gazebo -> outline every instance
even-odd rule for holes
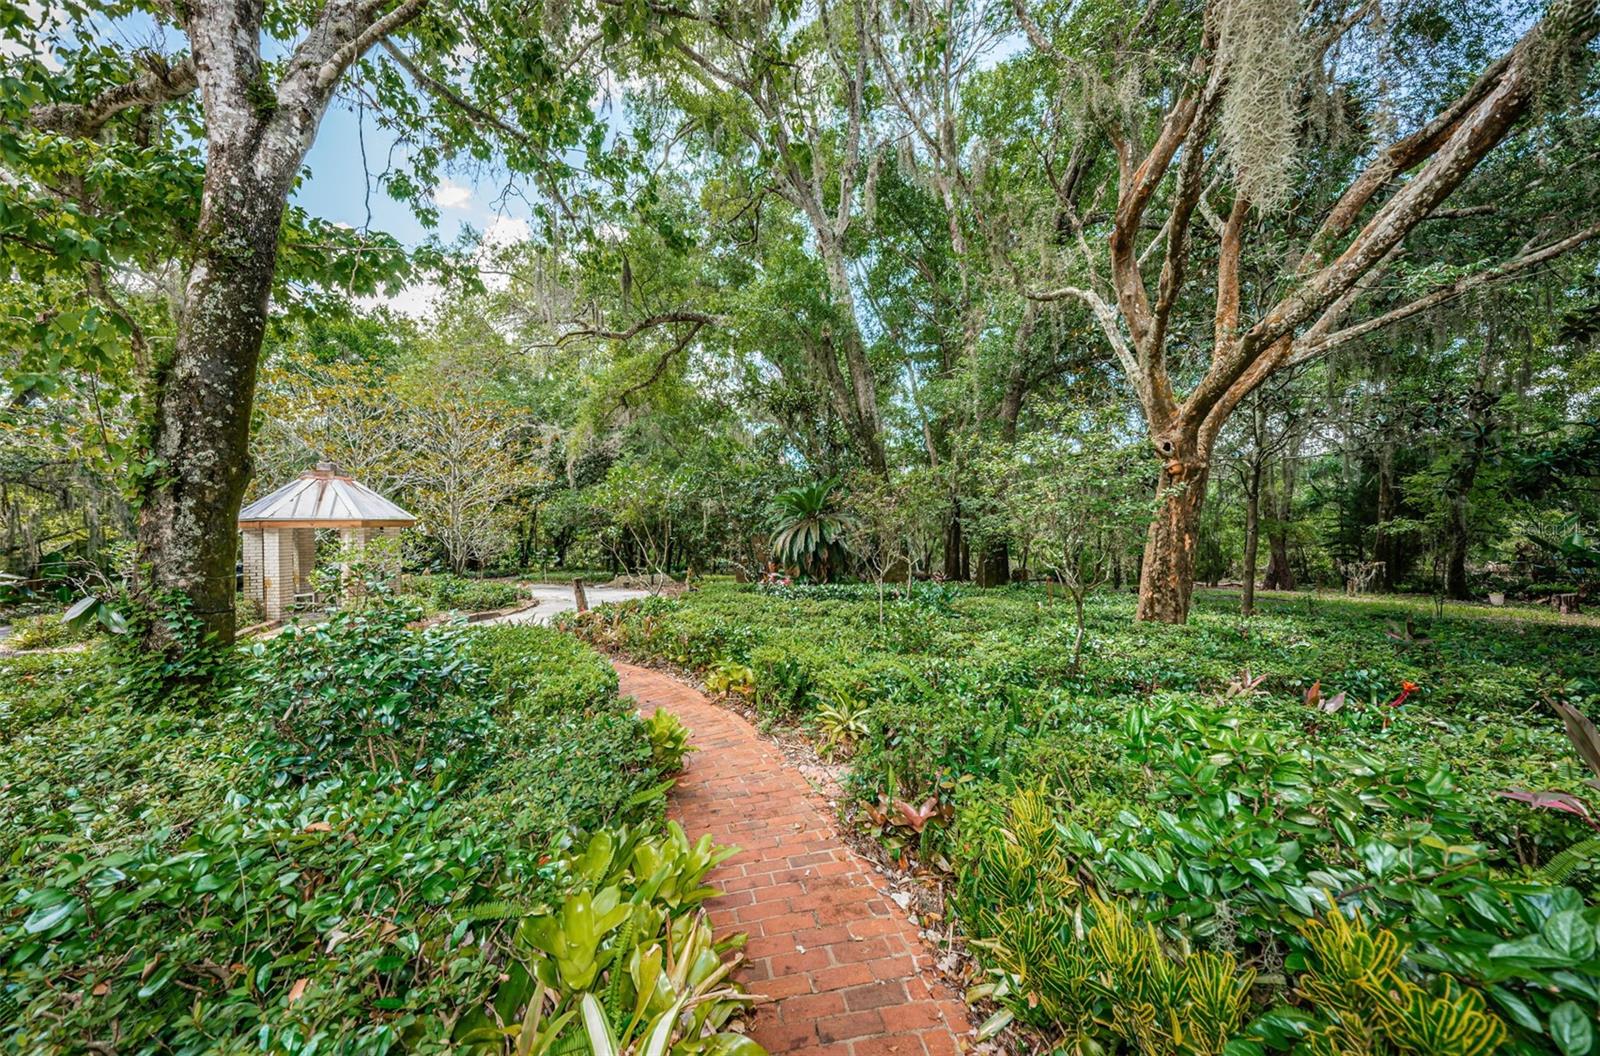
[[[332,462],[318,464],[289,483],[243,508],[237,521],[243,536],[244,593],[260,602],[265,619],[278,621],[300,600],[312,598],[311,574],[315,561],[316,530],[338,530],[348,552],[360,555],[374,539],[397,538],[401,529],[416,524],[415,516],[340,471]],[[373,558],[397,572],[398,546],[381,549]]]

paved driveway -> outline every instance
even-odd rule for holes
[[[571,585],[538,584],[530,587],[530,594],[539,601],[533,608],[484,622],[488,623],[547,624],[558,614],[574,610],[576,606]],[[591,606],[607,603],[649,596],[649,592],[644,590],[595,586],[585,587],[586,598]]]

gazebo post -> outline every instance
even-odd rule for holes
[[[313,588],[311,574],[315,566],[316,541],[314,528],[306,527],[292,528],[293,544],[296,558],[295,567],[294,594],[312,593]]]
[[[268,526],[263,529],[263,615],[268,620],[280,620],[292,606],[298,574],[296,551],[293,538],[293,530]]]
[[[243,568],[243,589],[246,597],[256,602],[265,611],[264,550],[263,529],[259,527],[248,527],[243,530],[242,562]]]

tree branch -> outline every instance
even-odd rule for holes
[[[1120,364],[1144,404],[1149,405],[1149,380],[1139,369],[1136,357],[1126,338],[1118,327],[1116,312],[1108,302],[1093,290],[1076,287],[1063,287],[1043,292],[1023,289],[1024,296],[1033,301],[1048,302],[1072,299],[1077,300],[1089,307],[1107,338]]]
[[[127,109],[170,101],[192,93],[198,84],[195,62],[188,56],[170,67],[160,56],[150,55],[144,58],[145,70],[129,82],[107,90],[89,102],[80,104],[64,103],[41,104],[30,111],[29,124],[37,130],[84,138],[94,138],[112,118]]]
[[[714,316],[690,310],[677,310],[652,314],[625,330],[611,330],[598,327],[585,327],[566,332],[551,342],[541,344],[534,347],[558,347],[570,340],[582,337],[590,337],[616,341],[626,341],[649,329],[663,325],[675,323],[692,323],[702,326],[714,324],[717,320]]]
[[[526,133],[493,114],[475,105],[455,91],[453,87],[427,73],[408,55],[388,38],[378,43],[390,57],[423,89],[464,114],[476,124],[493,130],[526,147],[540,149]],[[576,220],[576,216],[567,199],[553,181],[536,174],[536,179],[540,186],[560,208],[564,217],[569,220]]]
[[[660,355],[651,373],[646,379],[631,386],[619,394],[616,406],[620,408],[629,406],[630,397],[648,388],[657,382],[677,355],[684,350],[710,321],[709,317],[692,320],[689,329],[680,336],[675,343]]]
[[[1285,364],[1291,366],[1301,364],[1334,348],[1443,304],[1475,289],[1503,281],[1547,262],[1600,236],[1600,224],[1596,224],[1567,238],[1522,255],[1495,267],[1460,278],[1408,303],[1369,320],[1334,332],[1310,342],[1299,343]]]

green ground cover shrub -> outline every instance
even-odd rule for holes
[[[410,575],[401,578],[399,592],[416,598],[428,614],[455,611],[470,613],[488,611],[510,607],[527,598],[527,593],[516,583],[498,580],[474,579],[444,573],[440,574]]]
[[[85,642],[92,640],[99,631],[96,626],[69,624],[61,618],[60,614],[47,612],[18,618],[11,624],[11,635],[3,642],[7,647],[17,650],[53,649]]]
[[[61,653],[0,655],[0,670],[5,675],[0,680],[0,744],[7,742],[18,733],[70,711],[88,707],[97,700],[109,678],[108,665],[102,648]]]
[[[0,890],[0,1045],[9,1051],[51,1053],[111,1045],[119,1051],[348,1053],[440,1050],[502,990],[505,973],[540,956],[516,938],[525,921],[555,914],[584,882],[570,848],[576,834],[647,821],[629,840],[656,843],[664,784],[644,725],[619,700],[605,663],[585,648],[544,628],[406,630],[415,608],[382,602],[261,643],[242,656],[235,695],[212,707],[131,707],[115,689],[102,651],[0,660],[0,707],[10,766],[0,793],[0,852],[7,862]],[[513,1028],[473,1042],[497,1053],[518,1042]],[[556,988],[540,998],[545,1005],[579,1001],[578,991]],[[635,904],[675,911],[651,888]]]
[[[1593,800],[1584,769],[1547,700],[1586,700],[1583,680],[1600,667],[1600,629],[1488,610],[1310,597],[1262,597],[1258,617],[1242,624],[1230,597],[1201,593],[1189,626],[1134,625],[1129,595],[1092,595],[1082,670],[1073,672],[1071,606],[1039,588],[925,590],[891,602],[880,621],[873,587],[767,588],[714,584],[676,600],[623,605],[565,621],[582,635],[645,660],[709,669],[746,664],[755,678],[750,697],[769,714],[809,724],[825,747],[852,758],[847,784],[866,830],[952,879],[952,906],[995,977],[1004,1008],[1058,1041],[1134,1047],[1130,1023],[1185,1007],[1191,953],[1225,958],[1255,976],[1248,1011],[1228,1029],[1235,1051],[1600,1053],[1589,1024],[1600,1018],[1600,874],[1593,854],[1557,870],[1562,855],[1595,835],[1580,813],[1534,809],[1496,794],[1509,789],[1552,790]],[[1091,943],[1099,903],[1155,937],[1133,968],[1112,969]],[[1409,995],[1410,1014],[1360,998],[1374,985]],[[1092,1001],[1081,989],[1085,975],[1117,981]],[[1356,1022],[1368,1023],[1369,1049],[1348,1048]],[[1149,1039],[1148,1051],[1213,1051]],[[1338,941],[1309,938],[1343,928]],[[1111,991],[1147,998],[1112,1002]]]

